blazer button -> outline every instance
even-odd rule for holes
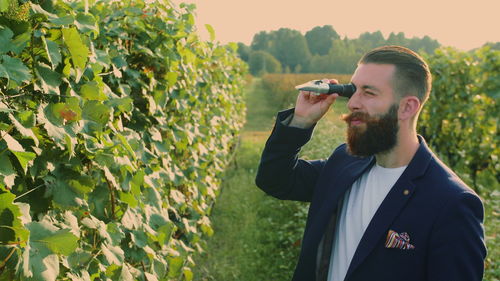
[[[407,189],[406,188],[403,192],[404,195],[409,195],[409,190]]]

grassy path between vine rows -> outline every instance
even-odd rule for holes
[[[267,251],[261,242],[263,222],[261,217],[263,201],[273,201],[257,188],[254,183],[255,173],[263,146],[272,128],[275,111],[270,102],[267,102],[265,94],[260,87],[258,80],[254,79],[253,83],[246,88],[247,116],[247,121],[240,137],[240,144],[234,160],[226,172],[221,188],[221,192],[214,207],[211,217],[215,235],[207,240],[207,245],[204,253],[195,258],[196,265],[194,275],[194,280],[205,281],[244,280],[249,281],[268,280],[258,269],[268,257],[259,257],[260,253]]]

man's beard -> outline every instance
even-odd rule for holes
[[[347,122],[348,126],[347,133],[347,149],[348,153],[355,156],[366,157],[391,150],[397,144],[397,134],[399,129],[398,122],[398,104],[393,104],[385,114],[377,116],[371,116],[367,113],[361,112],[354,112],[348,115],[344,115],[342,119]],[[363,121],[366,126],[366,128],[350,125],[353,119]]]

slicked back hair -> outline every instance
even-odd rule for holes
[[[376,48],[365,54],[357,64],[365,64],[369,63],[382,64],[390,64],[395,65],[395,71],[393,84],[395,92],[401,97],[412,95],[417,96],[422,104],[428,99],[432,84],[432,77],[428,66],[421,56],[407,48],[399,46],[385,46]]]

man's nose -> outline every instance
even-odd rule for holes
[[[348,101],[347,106],[350,111],[353,112],[360,109],[361,107],[360,100],[359,98],[361,94],[359,89],[357,89],[353,94]]]

